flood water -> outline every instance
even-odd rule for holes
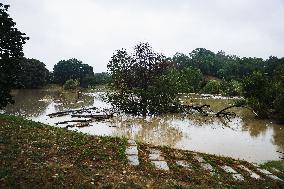
[[[124,115],[117,115],[110,119],[102,121],[93,121],[89,127],[77,128],[79,127],[68,128],[71,130],[76,130],[85,133],[97,135],[124,136],[142,142],[150,143],[156,145],[165,145],[176,148],[226,156],[246,160],[250,162],[261,163],[270,160],[280,160],[282,154],[276,151],[284,152],[284,126],[273,123],[267,120],[259,120],[254,118],[254,114],[249,110],[240,108],[233,109],[237,116],[229,120],[217,118],[212,116],[206,117],[198,114],[186,115],[182,114],[155,116],[143,118]],[[68,115],[61,117],[49,118],[47,114],[70,109],[75,109],[83,107],[92,107],[94,106],[103,108],[111,106],[101,99],[102,92],[84,93],[80,95],[71,93],[62,94],[57,91],[35,90],[15,90],[13,93],[16,103],[6,107],[5,112],[11,114],[20,115],[32,120],[59,127],[65,127],[65,124],[56,125],[57,122],[75,119]],[[213,96],[184,95],[182,99],[183,103],[190,104],[210,104],[213,111],[216,112],[229,105],[234,100],[226,98]]]

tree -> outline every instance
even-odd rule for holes
[[[40,60],[32,59],[22,58],[18,61],[19,67],[19,69],[17,75],[17,82],[16,87],[19,88],[38,88],[42,87],[48,83],[50,78],[50,74],[48,70],[46,69],[45,64],[39,61]]]
[[[108,64],[108,70],[110,71],[112,79],[112,87],[116,90],[109,95],[109,101],[116,107],[125,112],[137,115],[157,114],[172,111],[173,106],[176,102],[176,97],[178,92],[176,83],[178,78],[176,75],[177,72],[173,71],[174,65],[172,62],[166,61],[166,57],[161,54],[154,52],[148,43],[141,43],[134,47],[134,53],[130,56],[125,49],[117,50]]]
[[[95,73],[94,76],[94,85],[103,85],[109,83],[111,81],[111,77],[109,73],[105,72],[101,72],[103,73]]]
[[[191,58],[188,56],[184,54],[180,53],[177,53],[173,56],[172,61],[175,62],[177,64],[177,68],[179,69],[183,69],[188,67],[192,67],[197,68],[197,65],[195,65]]]
[[[271,115],[273,111],[273,102],[275,98],[275,85],[271,78],[270,78],[259,71],[255,71],[252,75],[245,77],[242,82],[243,83],[244,95],[248,102],[248,105],[253,108],[256,113],[257,113],[259,117],[264,118],[269,118]]]
[[[273,102],[273,106],[274,110],[273,117],[274,118],[280,121],[284,122],[284,86],[284,65],[280,65],[282,66],[279,66],[276,72],[276,78],[275,89],[276,87],[275,94],[275,99]]]
[[[203,74],[208,75],[217,76],[217,71],[220,69],[219,62],[217,61],[215,53],[211,51],[204,48],[198,48],[194,50],[189,54],[194,65],[198,65],[197,66],[201,71]]]
[[[18,69],[17,63],[17,59],[18,59],[24,56],[23,49],[23,45],[29,38],[24,35],[27,35],[18,30],[15,26],[16,24],[7,12],[10,5],[4,5],[0,2],[0,61],[0,108],[4,107],[9,103],[14,103],[10,92],[15,83],[16,73],[15,71]]]
[[[178,83],[180,87],[179,92],[185,93],[192,92],[198,92],[200,88],[201,84],[203,80],[203,76],[200,70],[196,68],[188,67],[181,70],[179,70],[179,83]]]
[[[111,79],[110,75],[106,72],[101,72],[103,73],[95,73],[93,76],[89,75],[85,76],[81,82],[81,86],[86,88],[86,87],[98,85],[104,85],[109,83]]]
[[[66,81],[71,79],[76,80],[76,79],[80,81],[80,83],[82,82],[83,78],[85,78],[87,76],[92,76],[94,75],[93,68],[87,64],[83,64],[82,61],[76,60],[78,59],[73,58],[73,59],[66,60],[62,60],[60,61],[54,66],[53,71],[54,81],[59,84],[64,84]]]

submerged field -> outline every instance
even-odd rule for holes
[[[80,93],[62,92],[55,88],[53,89],[48,88],[47,90],[17,90],[13,92],[16,103],[7,107],[4,111],[9,114],[20,115],[29,119],[50,125],[62,128],[68,126],[69,130],[77,131],[92,135],[101,136],[124,137],[132,139],[142,143],[147,143],[153,145],[162,145],[178,149],[195,151],[231,157],[237,159],[242,159],[254,163],[262,163],[273,160],[282,160],[284,149],[284,131],[283,126],[268,120],[258,120],[250,110],[239,108],[231,109],[238,115],[229,120],[210,116],[205,116],[198,114],[170,114],[157,116],[137,117],[121,114],[116,115],[110,119],[100,120],[91,120],[88,118],[75,118],[70,115],[66,115],[55,117],[49,117],[48,114],[60,111],[76,109],[84,107],[96,107],[100,110],[111,107],[100,98],[105,92],[97,91],[91,91]],[[210,104],[212,111],[216,112],[233,103],[234,99],[220,96],[216,96],[189,94],[181,95],[181,103],[198,105],[199,104]],[[78,119],[89,121],[87,125],[76,125],[77,123],[70,122]],[[103,114],[96,109],[90,114]]]
[[[4,115],[0,115],[0,188],[59,188],[72,187],[76,188],[80,187],[87,188],[97,187],[104,188],[267,188],[279,188],[283,187],[284,172],[283,162],[273,162],[263,165],[259,168],[252,164],[247,162],[230,158],[169,148],[169,147],[154,146],[145,144],[122,138],[92,136],[70,131],[66,129],[53,127],[16,117]],[[138,163],[132,160],[136,154],[138,158]],[[138,150],[132,153],[134,144]]]

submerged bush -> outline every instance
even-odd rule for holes
[[[80,82],[79,81],[75,79],[76,80],[71,79],[69,80],[67,80],[63,86],[64,90],[74,90],[78,88],[80,84]]]

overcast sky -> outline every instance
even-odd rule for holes
[[[25,57],[35,58],[45,63],[50,71],[59,60],[76,58],[94,67],[94,72],[101,72],[107,70],[106,66],[112,55],[116,49],[126,48],[131,50],[138,42],[149,42],[155,50],[161,52],[167,56],[173,56],[176,52],[189,53],[194,49],[202,47],[216,52],[222,50],[229,54],[234,54],[240,56],[246,56],[268,58],[271,54],[280,57],[284,57],[284,0],[79,0],[4,0],[4,3],[12,5],[9,10],[11,16],[16,22],[19,29],[31,38],[24,46]]]

